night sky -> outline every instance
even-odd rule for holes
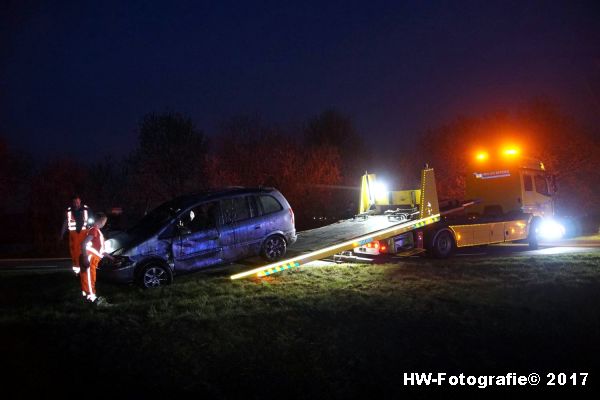
[[[253,114],[287,127],[296,127],[315,114],[332,107],[350,116],[361,134],[377,143],[381,140],[411,141],[416,133],[460,115],[478,115],[498,109],[512,110],[535,96],[547,96],[587,125],[598,125],[600,112],[600,7],[597,2],[553,1],[391,2],[257,2],[47,1],[3,1],[0,11],[0,134],[8,138],[10,144],[42,158],[75,155],[82,159],[93,153],[123,155],[135,145],[135,126],[146,112],[170,110],[188,113],[200,128],[213,134],[222,120],[237,114]]]

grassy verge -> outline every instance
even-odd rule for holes
[[[194,391],[213,396],[243,396],[250,398],[275,393],[306,397],[346,397],[368,389],[373,395],[403,392],[402,377],[404,372],[460,372],[482,374],[517,372],[583,372],[598,369],[600,326],[600,254],[551,255],[547,256],[437,260],[411,259],[395,264],[337,266],[305,269],[260,280],[230,281],[226,275],[211,276],[196,274],[178,278],[173,286],[147,292],[131,287],[98,284],[100,295],[106,296],[114,306],[94,309],[82,303],[75,279],[67,274],[0,272],[0,346],[3,362],[11,371],[7,377],[33,387],[73,388],[69,377],[80,374],[82,368],[110,390],[144,391],[176,389]]]

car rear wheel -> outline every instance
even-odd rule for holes
[[[146,289],[151,288],[155,288],[164,286],[168,285],[172,283],[172,273],[169,267],[163,264],[156,262],[151,262],[143,267],[140,272],[138,276],[138,283],[141,287]]]
[[[287,248],[285,239],[283,237],[276,235],[267,238],[263,244],[261,253],[262,257],[268,261],[275,261],[282,258],[286,253]]]

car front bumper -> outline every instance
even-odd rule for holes
[[[112,265],[108,263],[105,265],[101,265],[97,270],[97,275],[100,280],[118,283],[130,283],[134,281],[134,274],[135,264],[130,262],[130,263],[118,265]]]

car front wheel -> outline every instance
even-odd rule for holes
[[[172,273],[169,267],[165,265],[158,263],[152,262],[142,268],[138,277],[138,284],[143,288],[155,288],[164,286],[168,285],[172,283]]]

